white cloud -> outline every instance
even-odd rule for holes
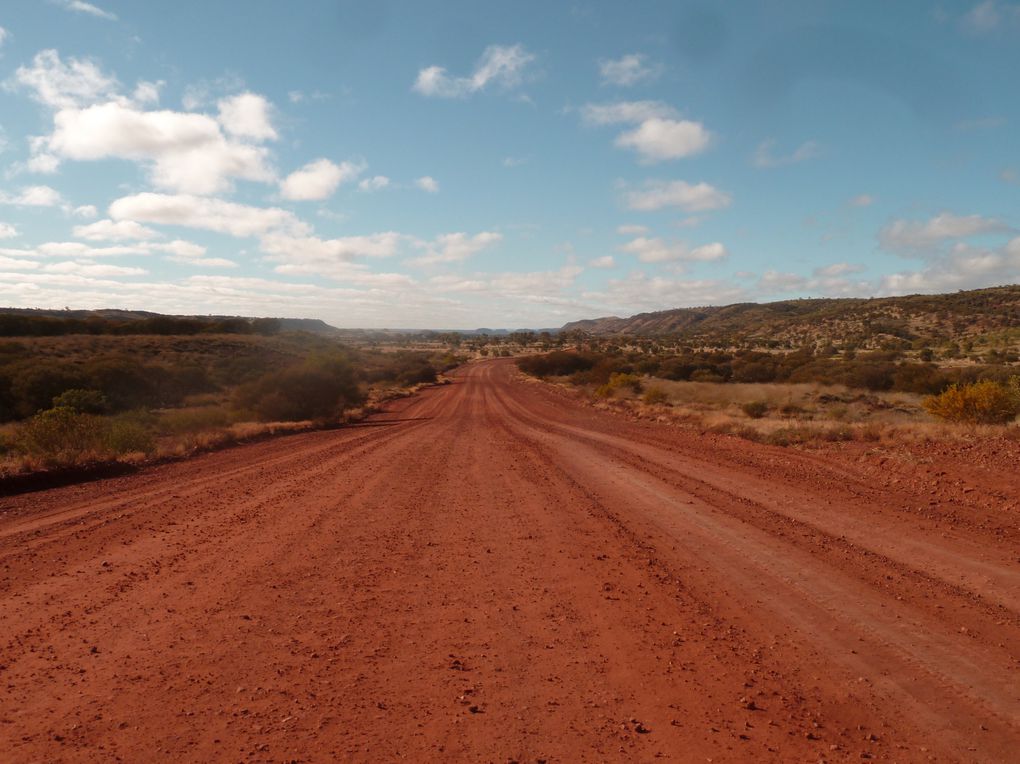
[[[118,158],[151,163],[151,179],[158,186],[191,193],[215,193],[228,189],[232,178],[266,182],[273,180],[273,174],[267,165],[268,155],[265,148],[227,139],[214,119],[202,114],[165,111],[140,111],[115,101],[80,109],[62,109],[54,115],[54,131],[47,141],[47,147],[53,154],[79,161]]]
[[[437,181],[430,176],[424,176],[414,180],[416,187],[429,193],[437,193],[439,190],[439,185]]]
[[[31,155],[24,165],[24,169],[31,173],[42,174],[53,174],[58,171],[60,164],[60,158],[52,154],[43,152]]]
[[[647,57],[642,54],[627,54],[618,59],[604,59],[599,61],[599,70],[603,85],[630,86],[657,78],[663,69],[660,65],[647,63]]]
[[[711,134],[701,123],[685,120],[653,118],[643,122],[636,128],[618,136],[615,143],[618,147],[635,149],[646,162],[656,162],[683,158],[703,152],[711,143]]]
[[[291,173],[280,184],[282,197],[291,200],[321,200],[330,196],[341,183],[353,181],[365,170],[365,163],[343,162],[338,165],[325,158],[320,158]]]
[[[94,218],[98,216],[98,209],[93,205],[84,205],[73,208],[72,213],[75,217],[86,219]]]
[[[642,235],[648,233],[648,227],[643,225],[631,224],[624,225],[617,226],[616,232],[621,235]]]
[[[0,221],[0,239],[5,239],[17,237],[19,233],[17,229],[14,225]]]
[[[649,163],[683,158],[701,153],[711,145],[713,135],[699,122],[681,119],[675,109],[659,101],[631,101],[602,104],[588,104],[581,108],[582,120],[591,125],[636,124],[636,127],[617,136],[615,146],[636,150],[643,161]]]
[[[117,199],[110,205],[109,214],[115,220],[133,220],[138,222],[180,226],[208,230],[243,238],[267,234],[272,231],[286,231],[295,235],[302,235],[308,232],[308,226],[297,218],[292,212],[278,208],[263,208],[244,205],[213,198],[184,195],[169,195],[147,192]]]
[[[256,141],[275,140],[278,135],[271,122],[271,106],[267,99],[260,95],[248,91],[234,96],[218,101],[220,123],[228,133],[237,137],[250,139]]]
[[[60,160],[90,161],[117,158],[146,164],[153,184],[177,191],[206,194],[228,190],[234,178],[268,183],[275,180],[267,150],[257,143],[277,136],[269,118],[270,104],[261,96],[247,92],[220,101],[219,120],[205,114],[164,110],[145,111],[143,105],[157,101],[160,83],[139,82],[132,100],[120,94],[116,78],[106,75],[92,60],[69,58],[65,63],[54,49],[36,54],[31,67],[20,67],[4,86],[27,88],[34,99],[54,109],[52,134],[31,139],[32,155],[26,167],[35,172],[55,172]]]
[[[206,247],[184,240],[174,240],[170,242],[146,245],[149,249],[169,254],[180,258],[195,259],[204,257],[207,251]]]
[[[821,156],[820,146],[814,141],[807,141],[796,148],[792,153],[785,155],[774,155],[773,150],[776,143],[772,138],[759,144],[752,158],[753,165],[760,169],[765,169],[802,162]]]
[[[892,222],[880,231],[879,240],[882,247],[886,250],[908,254],[924,254],[933,250],[946,241],[971,237],[991,233],[1001,233],[1010,230],[1008,226],[998,220],[977,215],[959,216],[949,212],[943,212],[924,222],[911,221],[900,219]]]
[[[627,207],[632,210],[645,211],[655,211],[670,207],[676,207],[686,212],[699,212],[726,208],[731,202],[731,196],[706,183],[690,184],[684,181],[662,181],[650,180],[645,182],[641,190],[631,190],[626,192],[624,196]]]
[[[708,262],[721,260],[728,256],[728,252],[724,245],[718,242],[714,242],[707,244],[698,246],[691,250],[688,256],[687,260]]]
[[[390,180],[387,176],[379,175],[361,180],[358,187],[361,191],[368,192],[373,192],[387,188],[390,184]]]
[[[267,254],[270,261],[277,263],[276,272],[283,274],[309,274],[322,275],[336,280],[360,283],[404,283],[412,280],[404,274],[375,274],[367,270],[366,266],[355,261],[366,258],[389,258],[399,253],[409,237],[391,231],[366,235],[324,239],[312,236],[295,236],[273,233],[262,237],[260,247]]]
[[[858,207],[867,207],[872,205],[875,201],[874,197],[868,194],[861,194],[852,198],[849,203],[853,206]]]
[[[69,58],[65,64],[56,50],[49,49],[36,53],[31,66],[20,66],[5,84],[6,88],[24,87],[31,91],[33,99],[54,109],[75,108],[115,97],[118,87],[117,79],[107,76],[93,61],[86,59]]]
[[[607,255],[592,259],[588,263],[589,266],[594,268],[603,269],[613,268],[616,264],[614,259],[611,255]]]
[[[132,100],[139,105],[158,104],[160,99],[160,90],[165,83],[161,81],[152,82],[148,81],[138,81],[132,95]]]
[[[8,31],[4,27],[0,26],[0,48],[2,48],[5,42],[10,36]]]
[[[501,234],[492,232],[484,232],[471,236],[462,232],[439,235],[433,242],[418,242],[417,246],[426,250],[426,255],[410,260],[411,264],[423,266],[463,261],[486,248],[499,242],[502,238]]]
[[[646,263],[656,263],[676,261],[697,261],[708,262],[724,259],[728,254],[726,248],[720,243],[716,242],[696,247],[692,249],[684,242],[667,242],[660,238],[651,238],[640,236],[619,247],[621,251],[636,255],[639,261]]]
[[[525,69],[536,57],[519,45],[509,46],[490,45],[484,52],[471,75],[466,77],[451,77],[443,67],[433,66],[420,69],[412,89],[425,96],[452,98],[464,97],[483,90],[490,84],[495,84],[506,89],[517,87],[521,82]]]
[[[605,306],[614,314],[631,315],[635,313],[668,308],[728,304],[747,300],[749,296],[743,289],[729,281],[717,280],[688,280],[654,276],[639,271],[630,273],[626,279],[610,280],[604,290],[587,292],[581,296]]]
[[[48,242],[29,249],[0,249],[0,254],[8,256],[32,258],[92,258],[148,255],[149,251],[146,244],[118,245],[103,247],[97,247],[80,242]]]
[[[49,186],[39,185],[21,188],[20,193],[13,196],[0,192],[0,204],[34,207],[51,207],[58,206],[63,203],[63,199],[59,192]]]
[[[60,4],[66,9],[75,12],[82,13],[107,20],[114,21],[118,19],[116,15],[84,0],[60,0]]]
[[[1020,281],[1020,236],[995,249],[976,248],[959,242],[949,252],[930,258],[927,265],[919,271],[898,273],[886,276],[881,281],[879,290],[880,294],[898,294],[918,292],[946,292],[961,289],[971,289],[994,284],[1011,284]]]
[[[130,266],[119,266],[106,263],[99,264],[87,262],[63,261],[63,262],[48,264],[42,267],[42,271],[50,273],[69,274],[98,277],[131,276],[145,275],[147,271],[142,268]]]
[[[158,232],[131,220],[122,220],[116,221],[105,219],[90,224],[75,226],[72,234],[77,238],[85,239],[91,241],[123,241],[130,240],[134,241],[150,239],[160,236]]]

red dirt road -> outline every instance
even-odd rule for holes
[[[1020,476],[999,463],[934,454],[923,460],[873,458],[858,451],[815,453],[781,449],[627,420],[588,408],[547,386],[519,379],[508,362],[486,362],[462,369],[453,383],[401,401],[363,426],[282,438],[155,468],[130,476],[0,500],[0,762],[299,761],[819,761],[1017,761],[1020,742]]]

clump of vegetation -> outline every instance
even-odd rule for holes
[[[16,450],[39,461],[46,466],[61,466],[82,464],[131,453],[151,453],[156,445],[153,436],[140,420],[122,417],[108,418],[89,413],[84,413],[67,406],[60,406],[36,414],[16,430],[13,445]]]
[[[613,373],[607,382],[596,389],[595,393],[596,397],[606,398],[613,397],[618,390],[627,389],[636,394],[640,394],[642,390],[642,380],[640,376],[628,373]]]
[[[262,435],[340,422],[360,411],[371,393],[373,398],[393,394],[385,391],[436,382],[440,373],[463,363],[464,358],[445,343],[417,338],[378,346],[375,340],[356,346],[307,332],[277,332],[267,324],[243,321],[237,325],[199,320],[183,325],[179,320],[134,322],[128,335],[103,324],[89,325],[93,333],[67,333],[81,327],[71,318],[68,323],[26,320],[19,316],[5,324],[7,330],[31,329],[17,341],[0,341],[0,424],[0,468],[1,476],[43,467],[67,467],[152,454],[181,455]]]
[[[992,381],[984,381],[966,385],[953,385],[938,395],[927,397],[923,403],[926,410],[939,419],[951,422],[974,424],[1003,424],[1013,421],[1020,412],[1020,378],[1014,376],[1008,385]]]
[[[664,404],[669,402],[669,393],[661,387],[657,386],[649,386],[646,390],[641,400],[646,404],[653,405]]]
[[[765,416],[769,410],[768,404],[764,401],[760,400],[746,402],[741,406],[741,410],[750,418],[755,419],[759,419]]]
[[[290,368],[270,373],[237,389],[236,401],[241,408],[251,410],[261,421],[336,420],[345,409],[364,402],[364,395],[357,385],[353,368],[347,359],[340,355],[317,356]]]

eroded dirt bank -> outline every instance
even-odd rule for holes
[[[0,760],[5,761],[623,761],[662,759],[678,761],[1009,761],[1020,747],[1020,478],[1015,471],[960,464],[960,474],[929,475],[870,460],[804,453],[632,422],[584,407],[542,386],[516,380],[509,362],[488,362],[464,368],[454,383],[399,402],[361,426],[283,438],[158,467],[136,475],[0,500]],[[953,469],[943,454],[937,471]]]

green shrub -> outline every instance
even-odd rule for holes
[[[41,459],[50,465],[79,463],[97,455],[104,450],[104,422],[101,417],[91,414],[80,413],[71,408],[61,407],[47,410],[36,414],[18,428],[15,438],[15,446],[22,452]]]
[[[52,408],[70,408],[78,413],[93,414],[100,414],[105,413],[108,407],[108,401],[101,391],[96,390],[75,388],[68,390],[53,398]]]
[[[1013,379],[1008,385],[992,381],[982,381],[967,385],[953,385],[940,394],[925,398],[922,403],[926,410],[934,416],[945,421],[976,424],[1003,424],[1012,421],[1020,411],[1020,386]]]
[[[151,454],[155,449],[155,440],[151,432],[142,419],[128,415],[109,419],[105,421],[101,437],[101,441],[104,451],[114,455],[120,455],[130,453],[140,453]]]
[[[742,404],[741,409],[745,415],[753,419],[759,419],[765,416],[770,408],[765,401],[757,400],[759,401],[752,401]]]

